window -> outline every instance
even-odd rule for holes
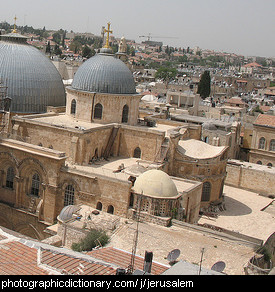
[[[138,146],[137,148],[135,148],[133,156],[135,158],[141,158],[141,150]]]
[[[128,105],[124,105],[122,115],[122,123],[127,123],[128,121],[128,117],[129,109]]]
[[[273,166],[272,163],[268,163],[267,165],[268,167],[272,167]]]
[[[107,213],[113,214],[114,212],[114,207],[111,205],[109,205],[107,209]]]
[[[262,165],[262,161],[257,161],[258,166],[259,165]]]
[[[10,166],[7,170],[6,183],[6,187],[10,189],[13,189],[14,183],[14,169],[11,167]]]
[[[74,187],[71,185],[67,185],[66,189],[65,190],[64,205],[64,206],[73,205],[74,205]]]
[[[211,188],[211,184],[208,182],[204,182],[203,185],[202,193],[202,197],[201,201],[208,201],[210,200]]]
[[[102,203],[100,202],[98,202],[96,206],[96,209],[100,211],[102,210]]]
[[[94,118],[97,119],[102,119],[103,106],[99,103],[95,105],[94,114]]]
[[[260,137],[259,143],[259,147],[257,148],[261,149],[265,149],[265,139],[263,136],[261,139]]]
[[[270,145],[269,150],[271,151],[275,151],[275,141],[273,138],[270,142]]]
[[[148,200],[146,199],[142,201],[141,211],[149,212],[149,207],[150,205]]]
[[[76,101],[74,98],[71,103],[71,114],[74,115],[75,115],[76,111]]]
[[[160,216],[166,216],[166,205],[167,207],[166,202],[162,202],[161,201],[160,206],[159,212]]]
[[[40,178],[38,174],[36,173],[35,173],[32,178],[31,187],[31,195],[35,196],[39,196],[40,180]]]

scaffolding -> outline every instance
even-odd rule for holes
[[[10,113],[11,99],[7,94],[8,87],[4,85],[2,79],[0,79],[0,133],[8,126],[10,117]]]

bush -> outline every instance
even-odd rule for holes
[[[103,246],[107,244],[109,240],[109,238],[105,231],[101,231],[93,229],[86,235],[86,237],[82,239],[79,243],[73,243],[71,247],[74,251],[79,251],[77,252],[85,251],[89,251],[93,249],[95,247],[99,245]]]

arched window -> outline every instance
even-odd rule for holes
[[[267,165],[268,167],[272,167],[273,166],[272,163],[268,163]]]
[[[31,195],[35,196],[39,196],[40,182],[40,178],[38,174],[36,173],[35,173],[32,178],[31,187]]]
[[[204,201],[208,201],[210,200],[211,190],[211,183],[209,182],[204,182],[203,185],[202,193],[202,197],[201,201],[204,202]]]
[[[74,187],[71,185],[67,185],[65,189],[64,204],[64,206],[73,205],[74,205]]]
[[[270,142],[270,145],[269,150],[271,151],[275,151],[275,141],[273,138]]]
[[[262,165],[262,161],[257,161],[258,166],[259,165]]]
[[[6,187],[10,189],[13,189],[14,183],[14,171],[13,167],[9,167],[7,170],[6,181]]]
[[[76,101],[74,98],[71,103],[71,114],[74,115],[75,115],[76,111]]]
[[[134,204],[134,196],[132,192],[130,195],[129,207],[132,208]]]
[[[129,109],[128,105],[124,105],[122,115],[122,123],[127,123],[128,121],[128,117]]]
[[[141,158],[141,149],[138,147],[136,147],[134,151],[133,157],[136,158]]]
[[[265,138],[263,137],[261,137],[259,141],[259,147],[257,148],[261,149],[265,149]]]
[[[97,119],[102,119],[103,106],[99,103],[95,105],[94,112],[94,118]]]
[[[100,211],[102,210],[102,203],[100,202],[98,202],[96,206],[96,209]]]
[[[111,205],[109,205],[107,209],[107,213],[113,214],[114,212],[114,207]]]

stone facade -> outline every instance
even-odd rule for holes
[[[251,149],[249,155],[249,162],[264,165],[271,166],[275,166],[275,116],[267,115],[260,114],[257,118],[253,125],[253,132],[252,136]]]
[[[141,96],[137,94],[135,95],[123,95],[107,94],[86,92],[76,91],[71,88],[67,88],[67,100],[66,115],[73,115],[77,119],[90,122],[103,123],[125,123],[131,125],[136,125],[138,120],[138,107],[140,100]],[[95,112],[95,107],[100,104],[102,107],[102,115],[100,119]],[[124,107],[127,107],[127,118],[123,119],[123,115]],[[74,100],[76,104],[75,108],[72,112],[72,101]]]

